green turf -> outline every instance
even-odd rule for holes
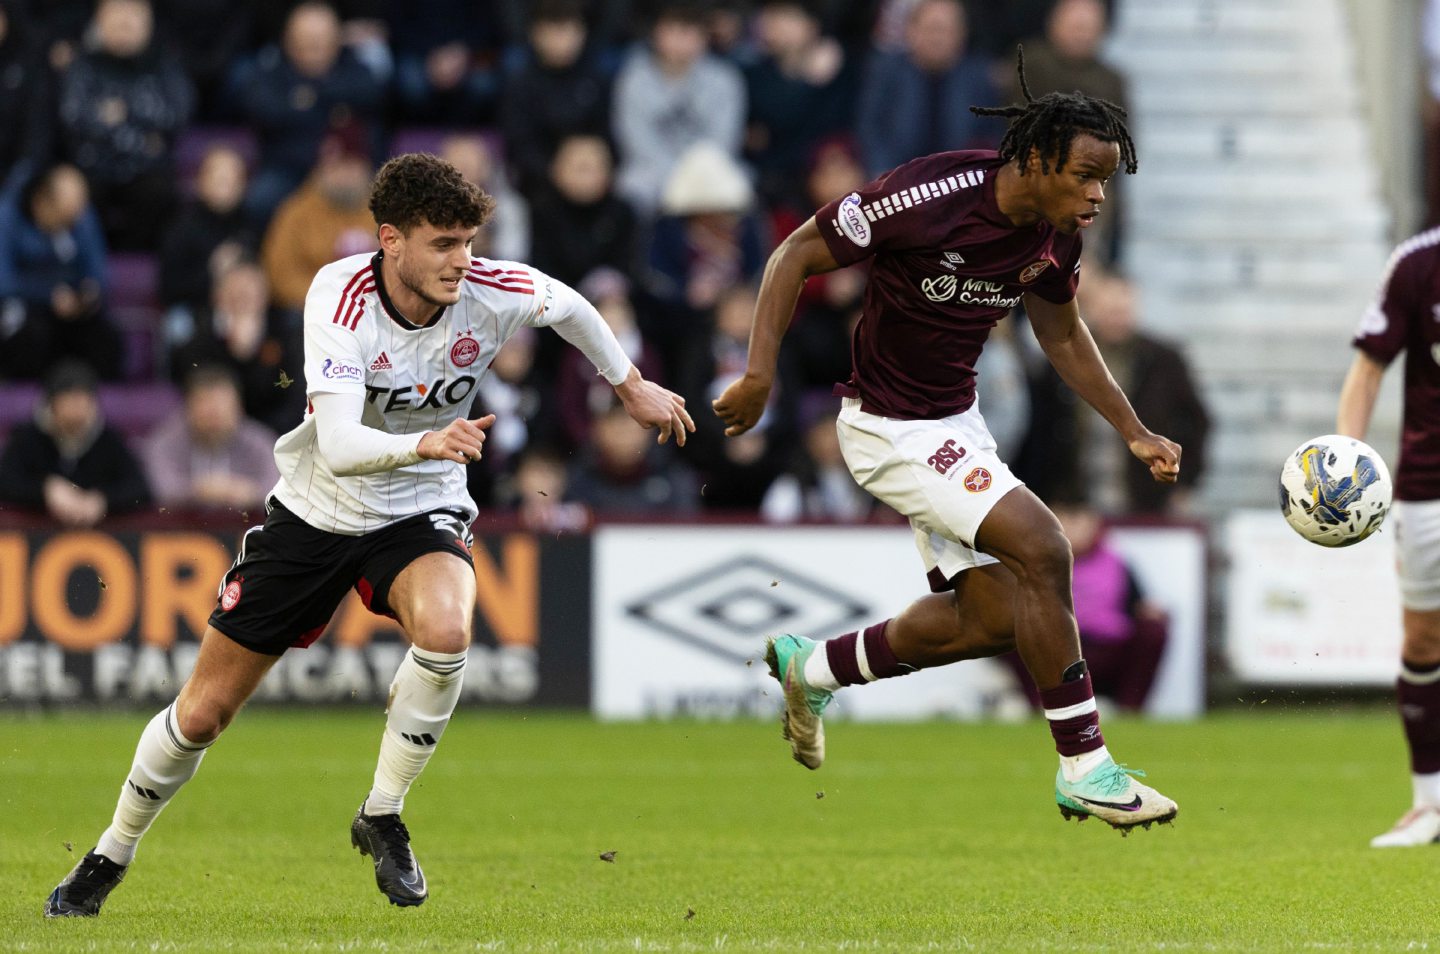
[[[1123,837],[1097,822],[1063,823],[1052,801],[1054,760],[1043,725],[833,725],[828,766],[813,774],[792,763],[772,723],[599,725],[578,717],[460,714],[405,810],[433,895],[421,909],[394,909],[377,893],[368,863],[348,846],[348,822],[368,783],[380,723],[373,712],[246,712],[149,835],[133,868],[99,919],[47,922],[39,915],[44,896],[106,825],[144,715],[89,714],[0,719],[0,944],[9,951],[1041,951],[1413,950],[1437,947],[1434,877],[1440,848],[1375,852],[1365,844],[1406,806],[1408,792],[1400,728],[1387,713],[1226,715],[1187,726],[1107,722],[1110,746],[1181,804],[1177,825]]]

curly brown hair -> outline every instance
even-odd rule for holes
[[[378,226],[388,223],[407,235],[415,227],[425,223],[441,229],[480,227],[491,217],[495,203],[494,198],[464,178],[454,166],[433,154],[407,153],[392,158],[384,164],[376,175],[369,200],[369,208]]]

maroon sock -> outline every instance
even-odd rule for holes
[[[1412,771],[1416,774],[1440,773],[1440,677],[1440,664],[1426,667],[1415,666],[1402,660],[1402,670],[1397,682],[1397,699],[1410,752]]]
[[[1090,674],[1086,671],[1081,678],[1072,680],[1040,693],[1042,705],[1060,756],[1076,756],[1104,747],[1098,711],[1095,706]]]
[[[888,678],[915,671],[914,667],[898,662],[886,636],[889,619],[866,628],[863,632],[852,632],[825,642],[827,658],[831,671],[842,686],[860,684],[879,679]],[[864,665],[862,669],[862,649]],[[867,667],[870,675],[866,676]]]

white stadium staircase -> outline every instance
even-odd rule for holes
[[[1140,161],[1140,173],[1127,182],[1125,269],[1141,291],[1142,327],[1185,347],[1214,418],[1208,466],[1197,505],[1201,514],[1218,517],[1236,507],[1275,506],[1277,476],[1284,456],[1305,438],[1332,431],[1339,386],[1352,355],[1347,341],[1375,289],[1392,243],[1343,0],[1121,0],[1110,58],[1130,75],[1133,131]],[[1377,449],[1392,463],[1398,428],[1398,391],[1389,380],[1370,436]]]

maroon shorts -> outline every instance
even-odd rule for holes
[[[244,647],[268,655],[282,655],[288,648],[307,646],[319,637],[349,589],[354,588],[371,612],[395,618],[387,599],[391,585],[402,570],[420,556],[432,552],[449,552],[473,566],[471,533],[463,515],[453,511],[436,511],[420,514],[358,537],[314,529],[271,497],[265,523],[246,531],[237,558],[223,580],[209,624]]]

